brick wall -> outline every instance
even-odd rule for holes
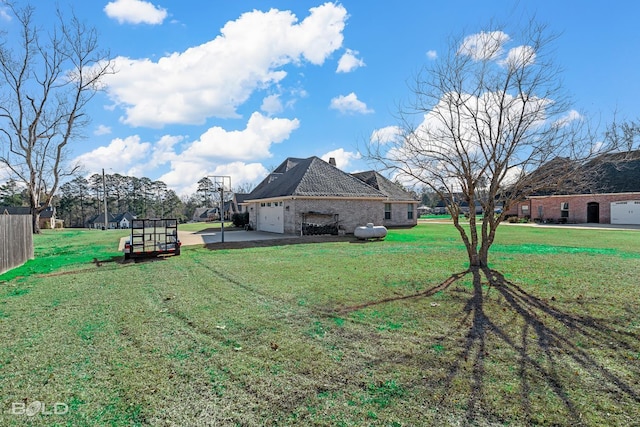
[[[417,225],[418,214],[416,201],[413,207],[413,218],[408,220],[408,202],[397,202],[391,203],[391,220],[385,220],[384,200],[366,199],[341,199],[337,198],[309,199],[297,197],[283,199],[284,211],[284,234],[300,234],[304,213],[308,222],[321,224],[333,221],[333,214],[338,214],[339,225],[347,234],[352,234],[356,227],[372,223],[389,227],[407,227]],[[258,223],[257,214],[259,203],[250,203],[247,207],[249,218],[254,226]],[[309,215],[309,212],[317,212],[330,215]]]
[[[610,204],[613,202],[635,200],[640,200],[640,193],[610,193],[608,194],[572,195],[544,196],[535,196],[525,201],[518,204],[517,211],[518,217],[525,217],[527,210],[523,210],[523,206],[528,207],[528,214],[532,220],[540,218],[547,220],[556,220],[562,218],[561,203],[568,203],[568,211],[567,222],[576,223],[589,223],[588,210],[589,203],[598,203],[598,222],[605,224],[611,223],[611,211]],[[512,211],[508,213],[516,213]]]
[[[315,212],[338,214],[339,224],[348,234],[352,234],[356,227],[365,225],[370,222],[376,225],[382,225],[384,216],[384,204],[379,200],[355,199],[302,199],[298,198],[290,201],[292,205],[289,212],[293,212],[293,215],[287,215],[285,207],[285,233],[300,233],[302,218],[302,213]]]
[[[390,204],[391,210],[391,220],[384,219],[381,225],[391,228],[396,227],[409,227],[417,225],[418,212],[417,210],[418,202],[412,203],[404,201],[406,202],[384,202]],[[413,219],[408,219],[408,206],[410,203],[413,207]],[[383,219],[384,217],[384,210],[383,212]]]

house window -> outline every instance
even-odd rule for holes
[[[521,205],[521,211],[524,216],[528,216],[529,214],[529,206],[527,205]]]
[[[384,208],[385,209],[384,218],[386,220],[390,220],[391,218],[391,204],[389,203],[385,203]]]
[[[407,219],[412,220],[414,217],[414,206],[411,202],[410,204],[409,202],[408,207]]]
[[[561,218],[568,218],[569,216],[569,203],[567,202],[562,202],[560,207],[561,213]]]

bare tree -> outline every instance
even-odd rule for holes
[[[0,35],[0,164],[6,167],[26,187],[33,216],[33,231],[39,233],[39,214],[50,205],[63,177],[71,174],[74,168],[66,165],[66,157],[69,143],[80,136],[80,130],[87,125],[86,106],[100,88],[100,82],[105,75],[113,72],[112,62],[107,52],[99,50],[97,32],[92,28],[88,27],[74,15],[67,21],[58,9],[55,27],[45,32],[39,28],[35,20],[35,8],[30,5],[19,7],[9,1],[5,3],[16,19],[19,35],[8,31]]]
[[[488,254],[499,226],[509,209],[528,196],[546,188],[578,181],[577,167],[595,156],[621,148],[624,144],[612,136],[596,143],[582,115],[571,109],[569,99],[564,92],[559,67],[554,63],[552,46],[556,36],[547,34],[546,26],[530,21],[518,40],[514,39],[500,28],[450,40],[446,54],[420,71],[413,87],[414,101],[400,108],[400,126],[373,133],[368,156],[418,184],[423,184],[444,201],[466,248],[471,267],[487,267]],[[469,225],[461,221],[465,205],[469,207]],[[474,215],[474,208],[478,202],[484,213],[481,220]]]

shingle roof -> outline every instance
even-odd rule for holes
[[[247,193],[236,193],[234,194],[236,202],[237,203],[243,203],[247,198],[249,194]]]
[[[640,192],[640,150],[628,153],[612,153],[598,158],[586,166],[587,172],[595,183],[592,187],[592,192],[599,193]]]
[[[342,171],[319,158],[314,156],[306,159],[288,158],[255,188],[248,196],[247,200],[254,200],[290,196],[335,197],[364,197],[385,198],[384,194],[353,176]]]
[[[414,197],[408,192],[376,171],[368,171],[364,172],[354,173],[352,175],[385,194],[390,201],[416,201]]]
[[[116,222],[121,222],[123,218],[125,218],[129,221],[130,221],[137,218],[131,213],[127,211],[128,212],[125,212],[115,215],[114,220]]]
[[[91,217],[87,222],[88,224],[103,223],[104,223],[104,213],[99,213]],[[115,222],[115,217],[112,213],[107,213],[107,219],[109,223],[114,222]]]
[[[612,153],[599,156],[586,164],[580,165],[575,162],[565,158],[556,158],[543,165],[530,175],[530,179],[538,184],[542,181],[547,185],[536,191],[534,195],[577,194],[617,193],[630,192],[640,192],[640,151]]]
[[[11,215],[31,215],[31,208],[27,207],[16,207],[4,206],[0,206],[0,215],[5,213]]]

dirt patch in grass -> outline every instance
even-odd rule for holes
[[[311,236],[289,237],[278,239],[257,240],[234,242],[222,242],[207,244],[203,246],[210,250],[233,249],[241,249],[261,247],[284,246],[302,244],[324,243],[337,242],[367,243],[350,236],[319,235],[321,236]]]

